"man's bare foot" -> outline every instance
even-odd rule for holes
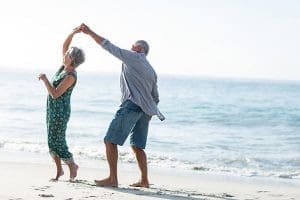
[[[105,178],[107,179],[99,180],[94,180],[94,181],[97,186],[106,187],[118,187],[118,183],[117,181],[113,181],[109,178]]]
[[[64,175],[64,171],[62,170],[58,171],[57,172],[56,177],[51,179],[51,181],[58,181],[60,177]]]
[[[134,183],[129,186],[134,187],[142,187],[149,188],[149,184],[148,181],[142,181],[144,182],[140,181],[135,183]]]
[[[70,165],[70,182],[74,182],[77,175],[77,171],[79,167],[77,164],[74,163]]]

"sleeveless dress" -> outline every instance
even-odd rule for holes
[[[66,134],[67,124],[69,120],[71,111],[71,107],[70,102],[72,92],[77,80],[77,76],[76,72],[67,72],[63,71],[64,67],[63,65],[55,74],[51,81],[52,86],[56,88],[64,78],[68,75],[72,75],[75,79],[75,81],[72,86],[67,89],[61,96],[55,99],[48,95],[47,102],[47,113],[46,120],[47,126],[48,142],[49,152],[53,158],[56,156],[60,158],[66,163],[70,163],[74,162],[72,153],[69,152],[68,147],[66,141]]]

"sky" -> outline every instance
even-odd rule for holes
[[[129,49],[136,40],[143,39],[148,41],[150,45],[150,50],[148,58],[158,74],[170,74],[199,76],[296,80],[300,80],[300,36],[300,1],[294,0],[150,0],[43,0],[0,0],[0,22],[1,26],[0,41],[0,69],[34,70],[38,72],[55,70],[62,64],[62,46],[63,42],[72,29],[84,22],[98,34],[108,39],[113,43],[122,48]],[[86,62],[77,70],[95,73],[120,72],[121,62],[105,51],[87,35],[81,33],[74,36],[72,46],[82,47],[86,54]]]

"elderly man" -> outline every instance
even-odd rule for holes
[[[122,71],[120,79],[120,84],[122,95],[120,108],[116,113],[114,118],[111,122],[105,137],[104,138],[107,160],[109,165],[110,173],[108,178],[101,180],[95,180],[95,183],[99,186],[103,186],[118,187],[117,167],[118,153],[117,145],[123,145],[130,133],[130,140],[131,146],[135,154],[141,174],[141,179],[137,182],[131,185],[135,187],[149,187],[149,184],[147,170],[147,159],[146,154],[144,151],[147,139],[149,122],[151,118],[151,116],[156,115],[162,120],[164,120],[164,116],[158,110],[157,105],[159,102],[159,97],[157,87],[157,77],[156,73],[146,58],[149,51],[149,46],[147,42],[143,40],[139,40],[132,45],[131,51],[119,48],[106,39],[98,35],[94,32],[85,24],[81,24],[80,30],[90,36],[107,51],[122,61]]]

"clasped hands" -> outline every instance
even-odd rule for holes
[[[74,34],[82,32],[86,34],[88,34],[92,31],[91,30],[86,24],[82,23],[81,25],[75,28],[74,28],[72,33]]]

